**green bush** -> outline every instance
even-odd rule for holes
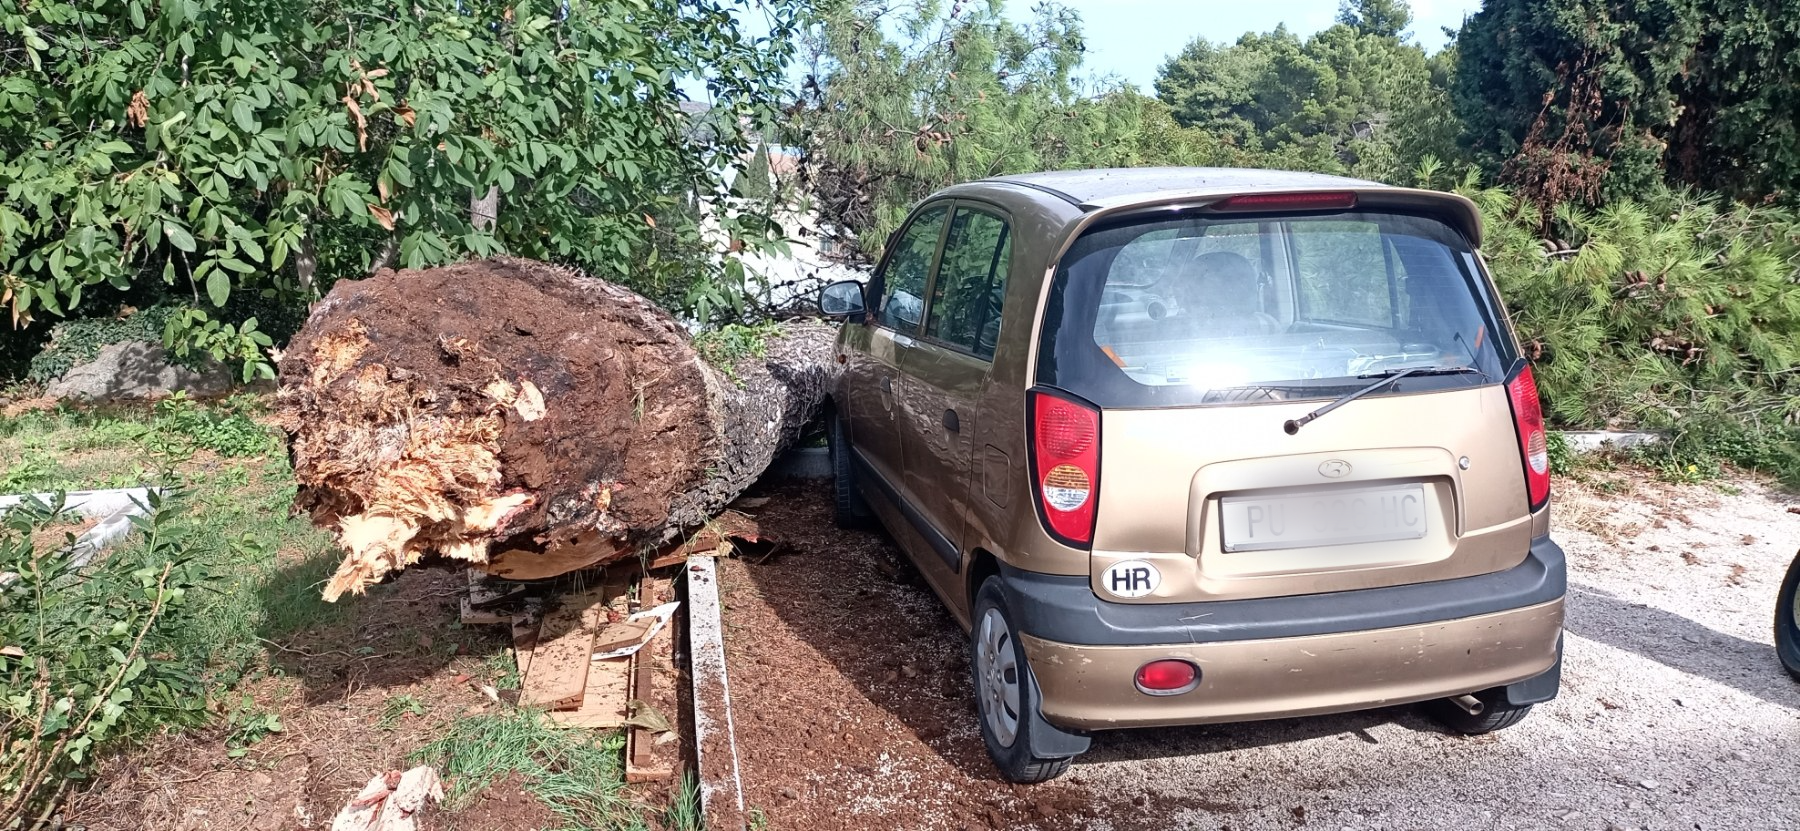
[[[169,725],[198,724],[206,719],[205,649],[196,648],[186,630],[193,618],[191,596],[214,578],[202,564],[206,542],[170,503],[153,497],[150,517],[134,520],[142,541],[111,550],[84,566],[69,556],[73,535],[46,549],[34,544],[34,536],[64,517],[60,505],[27,504],[0,518],[0,572],[16,575],[0,584],[0,680],[0,742],[9,750],[0,760],[0,829],[28,825],[54,804],[69,784],[82,781],[101,752]]]
[[[1485,252],[1528,357],[1533,362],[1548,416],[1558,426],[1589,429],[1632,428],[1668,432],[1673,440],[1662,450],[1779,472],[1794,471],[1792,446],[1800,413],[1800,293],[1800,216],[1783,208],[1739,205],[1682,191],[1661,191],[1646,201],[1619,200],[1595,211],[1562,204],[1552,211],[1554,230],[1548,236],[1538,233],[1539,210],[1502,189],[1478,187],[1472,174],[1460,183],[1434,182],[1435,168],[1420,170],[1423,186],[1452,186],[1481,206],[1486,230]]]

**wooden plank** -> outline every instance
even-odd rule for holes
[[[607,624],[595,637],[592,648],[596,655],[635,645],[644,641],[651,628],[656,623],[656,618],[647,618],[634,621],[623,620]]]
[[[713,556],[693,556],[684,570],[688,589],[689,648],[694,693],[693,709],[702,811],[706,827],[715,831],[742,831],[748,827],[727,675],[717,582],[717,568]]]
[[[523,677],[521,688],[521,703],[530,706],[540,706],[550,710],[575,709],[583,703],[591,661],[593,636],[607,620],[604,589],[592,589],[566,598],[562,606],[544,617],[528,671]]]
[[[630,657],[591,662],[579,706],[574,709],[548,712],[548,717],[554,726],[573,728],[608,729],[621,727],[627,718],[630,676]]]
[[[633,658],[631,699],[653,709],[666,719],[672,719],[679,702],[674,664],[674,626],[672,622],[660,630]],[[627,734],[626,761],[626,782],[631,783],[657,782],[673,778],[679,755],[678,745],[668,736],[638,725],[631,725]],[[638,593],[641,607],[654,607],[674,599],[672,581],[666,577],[652,576],[641,580]]]
[[[558,727],[592,729],[612,729],[622,726],[628,715],[629,689],[629,659],[615,659],[604,661],[591,661],[592,647],[590,643],[590,665],[579,705],[573,709],[554,711],[548,714],[551,725]],[[594,607],[599,610],[598,624],[602,631],[611,625],[607,621],[623,617],[629,608],[629,576],[609,572],[604,586],[599,589],[605,602]]]
[[[630,726],[627,735],[626,760],[626,781],[633,784],[665,780],[672,777],[673,771],[665,766],[657,766],[653,750],[658,733],[636,724]],[[654,669],[646,653],[650,647],[631,658],[633,665],[632,701],[647,702],[645,697],[654,686],[652,678]]]

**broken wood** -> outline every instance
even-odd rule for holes
[[[568,597],[562,607],[545,615],[535,645],[529,671],[521,680],[521,704],[553,710],[575,707],[581,703],[587,684],[594,636],[607,619],[604,595],[597,590]]]
[[[680,323],[649,301],[620,287],[561,268],[526,260],[496,259],[418,271],[383,271],[368,279],[340,281],[317,306],[280,361],[279,422],[289,436],[299,488],[295,505],[336,535],[346,557],[323,591],[327,600],[362,591],[396,571],[429,560],[466,564],[502,577],[537,580],[654,551],[708,522],[795,442],[816,414],[834,370],[831,327],[816,323],[786,323],[760,356],[739,360],[728,375],[703,361]]]
[[[570,728],[608,729],[620,727],[626,721],[629,697],[629,675],[630,659],[626,657],[602,661],[592,660],[593,642],[590,638],[587,655],[582,656],[589,661],[579,699],[558,709],[552,709],[546,714],[551,725]],[[612,579],[601,591],[590,607],[602,628],[614,625],[605,621],[623,618],[628,609],[628,583],[623,579]]]
[[[375,775],[365,786],[334,818],[330,831],[415,831],[417,817],[425,806],[443,801],[444,795],[439,777],[434,768],[421,766],[403,772],[397,770]]]

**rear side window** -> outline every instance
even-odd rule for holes
[[[895,241],[883,275],[883,297],[878,316],[881,323],[903,332],[915,332],[924,314],[924,292],[948,211],[948,206],[937,206],[921,212]]]
[[[1089,231],[1072,246],[1059,268],[1046,312],[1039,361],[1039,382],[1069,390],[1107,407],[1203,405],[1333,397],[1363,385],[1367,376],[1414,366],[1471,366],[1477,373],[1412,376],[1389,388],[1387,394],[1498,382],[1514,355],[1470,246],[1452,228],[1431,217],[1376,212],[1348,212],[1328,215],[1231,217],[1191,215],[1117,224]]]
[[[1010,261],[1011,243],[1009,228],[1001,218],[983,211],[959,206],[950,226],[932,295],[925,331],[927,337],[962,349],[983,358],[992,358],[998,338],[1001,304]]]

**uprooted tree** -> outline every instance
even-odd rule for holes
[[[747,355],[726,371],[707,364],[677,320],[637,294],[579,273],[529,260],[497,259],[416,271],[385,271],[367,280],[339,283],[314,311],[281,360],[278,417],[290,437],[300,508],[335,532],[346,557],[324,590],[326,600],[360,591],[398,570],[433,557],[520,579],[547,577],[626,558],[704,524],[757,478],[777,455],[795,442],[817,412],[830,377],[831,328],[817,323],[786,323],[759,356]]]

